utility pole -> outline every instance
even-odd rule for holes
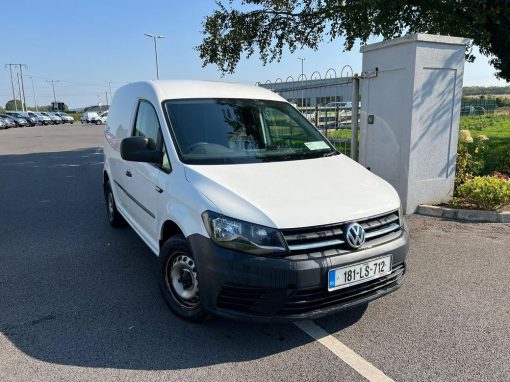
[[[19,68],[21,80],[21,86],[23,99],[23,103],[22,105],[23,111],[27,112],[26,111],[27,109],[26,102],[25,91],[24,86],[23,73],[22,69],[23,65],[26,69],[27,68],[25,64],[19,64]]]
[[[54,99],[54,103],[56,104],[57,100],[56,102],[55,86],[54,84],[59,82],[59,80],[47,80],[45,81],[52,84]]]
[[[301,60],[301,74],[300,79],[301,77],[302,96],[302,102],[301,107],[304,107],[304,85],[303,81],[304,77],[304,64],[305,58],[299,58],[297,59]]]
[[[107,106],[109,106],[108,91],[105,91],[106,103]]]
[[[24,106],[22,100],[21,88],[20,79],[20,75],[18,71],[17,75],[18,87],[20,102],[22,103],[21,108],[22,110],[20,111],[25,111],[24,108]],[[17,112],[17,108],[16,106],[16,110]]]
[[[113,98],[111,87],[112,81],[105,81],[108,85],[109,86],[110,102],[108,102],[108,96],[107,99],[107,104],[110,105],[110,103]]]
[[[6,64],[5,66],[6,68],[9,67],[10,72],[11,86],[12,90],[12,94],[15,106],[15,111],[17,111],[17,105],[15,93],[14,86],[14,82],[12,72],[12,66],[16,66],[18,64]]]
[[[35,88],[33,80],[33,77],[31,76],[29,77],[31,80],[33,91],[33,95],[34,101],[36,112],[38,112],[37,99],[36,100]]]
[[[144,34],[144,35],[153,39],[154,43],[155,58],[156,64],[157,79],[159,79],[159,69],[158,62],[157,43],[157,39],[161,39],[166,37],[165,36],[152,34]]]

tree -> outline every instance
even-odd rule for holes
[[[331,41],[342,36],[345,40],[344,49],[351,50],[358,39],[365,44],[370,36],[379,35],[386,39],[397,37],[410,33],[426,33],[458,36],[471,38],[482,54],[488,56],[499,78],[510,81],[510,1],[506,0],[303,0],[242,0],[240,7],[246,9],[242,11],[233,8],[233,0],[229,0],[227,5],[219,1],[212,15],[206,17],[203,26],[204,39],[197,48],[204,65],[216,64],[223,74],[233,73],[243,53],[250,58],[257,50],[264,64],[280,60],[285,46],[292,52],[301,47],[316,49],[323,40]],[[466,59],[473,62],[472,45],[466,50]]]
[[[22,107],[23,103],[19,100],[16,100],[16,104],[14,100],[10,100],[6,103],[5,108],[7,110],[20,110],[20,111],[24,108]]]

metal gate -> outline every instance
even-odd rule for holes
[[[292,76],[288,76],[284,82],[280,77],[273,82],[268,80],[264,83],[257,82],[256,85],[272,90],[280,95],[291,103],[334,144],[336,149],[356,160],[357,158],[359,116],[359,92],[358,81],[350,66],[346,65],[341,69],[339,77],[333,68],[328,69],[323,77],[318,71],[313,72],[309,78],[303,73],[295,80]]]

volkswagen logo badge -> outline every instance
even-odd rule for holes
[[[365,232],[361,225],[357,223],[352,223],[347,226],[345,237],[347,243],[351,248],[355,249],[359,249],[365,242]]]

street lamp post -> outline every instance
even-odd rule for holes
[[[157,39],[161,39],[166,37],[165,36],[152,34],[144,34],[144,35],[153,39],[154,43],[155,58],[156,66],[157,79],[159,79],[159,71],[158,62],[157,43]]]

